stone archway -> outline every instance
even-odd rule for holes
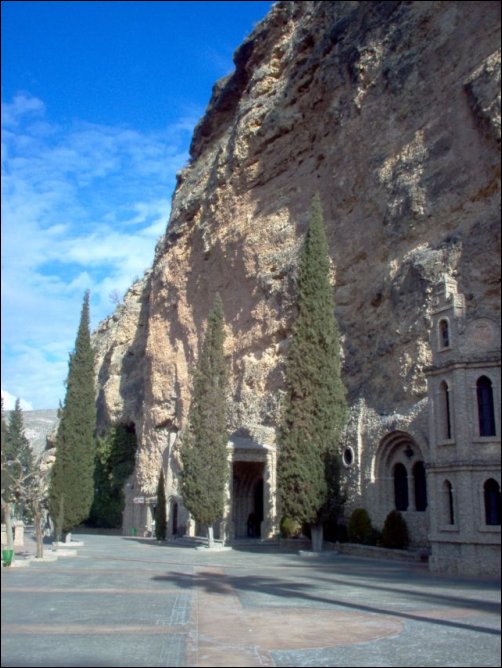
[[[224,522],[227,539],[231,540],[248,536],[248,518],[254,512],[254,536],[263,540],[272,537],[277,532],[276,491],[276,452],[270,428],[261,427],[255,429],[252,434],[248,429],[241,428],[230,436],[228,447],[228,457],[232,473],[227,498]]]
[[[264,504],[263,491],[264,463],[253,461],[235,461],[233,465],[232,515],[232,519],[236,538],[248,537],[248,520],[252,514],[254,519],[252,532],[254,537],[261,537],[261,524],[264,518]]]
[[[370,513],[377,523],[382,525],[388,513],[396,509],[401,512],[407,523],[412,544],[421,545],[427,543],[428,529],[427,495],[426,472],[423,456],[420,448],[412,436],[405,431],[395,430],[384,436],[379,444],[375,460],[375,481],[377,488],[377,507]]]

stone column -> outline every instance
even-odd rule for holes
[[[416,511],[415,498],[415,480],[412,467],[409,469],[407,468],[408,493],[408,511]]]
[[[233,487],[233,454],[232,450],[229,450],[227,458],[229,473],[227,479],[225,491],[225,499],[223,520],[220,527],[220,537],[224,543],[233,540],[235,537],[235,525],[232,519]]]
[[[195,537],[196,533],[196,523],[193,517],[189,514],[188,516],[187,527],[186,535],[190,537]]]
[[[266,456],[264,474],[264,518],[261,529],[261,535],[263,539],[270,538],[274,536],[277,531],[277,512],[276,497],[277,493],[276,472],[276,455],[275,451],[269,451]]]
[[[23,521],[17,521],[14,525],[14,546],[24,546],[24,525]]]

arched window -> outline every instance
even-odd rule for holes
[[[393,478],[394,476],[394,486],[395,506],[397,511],[407,511],[409,503],[408,492],[408,487],[407,472],[405,466],[401,463],[397,463],[394,467]]]
[[[501,526],[501,494],[500,487],[496,480],[490,479],[485,482],[484,487],[485,520],[487,525],[497,526]]]
[[[477,398],[478,406],[479,428],[479,436],[495,436],[495,420],[493,394],[492,384],[489,378],[485,376],[481,376],[477,382]]]
[[[451,483],[449,480],[445,480],[443,484],[444,504],[445,511],[444,514],[448,524],[453,525],[455,522],[454,509],[453,488]]]
[[[415,494],[415,507],[416,511],[425,511],[427,507],[427,498],[426,481],[425,468],[423,462],[420,461],[415,463],[413,470]]]
[[[447,383],[444,380],[440,385],[440,396],[441,412],[442,434],[443,438],[448,440],[452,438],[451,419],[450,405],[449,392],[449,388]]]
[[[353,449],[349,446],[345,448],[343,455],[343,462],[345,466],[350,467],[354,462],[354,454]]]
[[[447,348],[450,346],[449,327],[448,320],[442,319],[439,323],[439,339],[441,348]]]
[[[176,502],[175,501],[172,507],[172,533],[173,535],[177,535],[178,531],[178,503]]]

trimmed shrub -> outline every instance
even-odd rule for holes
[[[299,522],[289,517],[286,516],[282,518],[280,525],[281,535],[285,538],[294,538],[299,536],[301,532],[301,526]]]
[[[347,531],[349,542],[366,544],[370,544],[372,535],[372,527],[370,518],[368,512],[363,508],[356,508],[352,513],[348,524]]]
[[[409,543],[409,537],[406,522],[400,512],[393,510],[387,515],[384,525],[382,535],[382,543],[384,547],[399,549],[405,549]]]

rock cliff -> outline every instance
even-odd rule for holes
[[[235,73],[215,84],[208,109],[193,133],[190,163],[179,173],[168,228],[157,248],[151,271],[130,289],[122,306],[96,330],[100,423],[135,422],[139,442],[136,477],[143,494],[154,494],[160,461],[175,432],[183,427],[190,400],[190,379],[213,296],[218,290],[224,303],[227,326],[226,350],[231,370],[230,429],[276,426],[283,383],[283,366],[293,319],[296,264],[313,193],[320,193],[332,256],[337,320],[342,334],[345,381],[352,405],[361,400],[378,414],[409,411],[424,398],[426,387],[423,369],[430,361],[428,312],[432,285],[444,271],[455,276],[471,313],[498,315],[500,308],[500,49],[500,4],[496,2],[322,2],[278,2],[234,55]]]

